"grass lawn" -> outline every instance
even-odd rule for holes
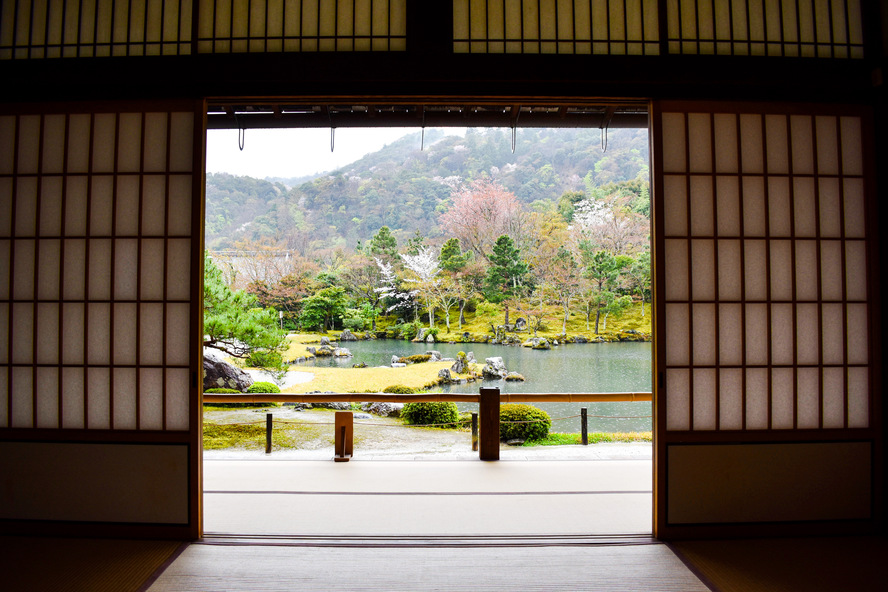
[[[343,393],[362,392],[379,392],[389,386],[401,385],[418,390],[438,386],[438,371],[443,368],[450,368],[454,362],[427,362],[425,363],[412,364],[402,368],[379,367],[357,368],[301,367],[297,371],[311,374],[315,377],[311,381],[297,384],[282,390],[288,393],[305,393],[314,391]],[[480,372],[481,365],[475,364],[475,369]],[[465,379],[468,375],[453,375]]]

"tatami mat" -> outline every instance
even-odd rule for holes
[[[329,548],[273,546],[232,546],[192,544],[160,577],[148,592],[235,591],[395,591],[406,590],[418,592],[435,590],[460,591],[550,591],[643,592],[708,592],[708,588],[663,544],[520,548],[510,547],[450,548]]]

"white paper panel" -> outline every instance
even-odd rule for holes
[[[820,226],[821,236],[827,238],[840,238],[842,229],[841,217],[842,209],[838,178],[822,178],[819,180]]]
[[[666,357],[667,365],[686,365],[690,364],[689,313],[689,307],[685,304],[666,304]]]
[[[694,300],[714,300],[717,271],[715,267],[715,240],[691,240],[692,256],[692,296]]]
[[[711,177],[691,177],[691,232],[692,236],[712,236],[714,233],[714,204],[712,180]]]
[[[17,240],[12,243],[14,252],[13,275],[12,279],[13,283],[13,295],[15,299],[27,300],[35,298],[34,285],[34,270],[37,262],[35,249],[36,241],[32,240]]]
[[[116,143],[116,122],[117,118],[115,114],[96,114],[94,117],[93,128],[93,149],[92,172],[97,173],[109,173],[114,171],[114,159]]]
[[[840,241],[821,241],[821,290],[822,298],[827,301],[839,301],[843,299],[843,293],[842,286],[844,275],[842,254],[841,250],[842,244]]]
[[[851,303],[846,306],[847,324],[848,356],[848,362],[851,364],[865,364],[869,363],[869,342],[867,310],[867,304],[857,304]]]
[[[139,192],[139,177],[135,175],[122,175],[117,178],[116,213],[115,235],[120,236],[136,236],[138,232]]]
[[[12,338],[13,346],[11,354],[12,362],[18,364],[30,364],[34,362],[33,356],[34,340],[33,342],[34,322],[34,305],[31,303],[12,303]]]
[[[812,240],[800,240],[795,242],[796,259],[795,263],[796,285],[796,299],[800,301],[812,301],[818,299],[818,278],[817,274],[819,266],[817,259],[817,242]]]
[[[143,181],[144,187],[142,213],[142,234],[149,236],[163,236],[165,232],[166,206],[165,207],[166,195],[165,184],[166,180],[164,176],[146,176]]]
[[[794,420],[794,387],[795,381],[792,369],[782,368],[776,368],[772,370],[772,381],[772,429],[792,429]]]
[[[190,331],[189,304],[167,304],[166,309],[167,328],[166,341],[166,363],[170,365],[188,365],[190,361],[191,336]]]
[[[715,170],[719,173],[739,173],[737,131],[738,120],[736,115],[732,114],[714,114],[714,120],[716,160]]]
[[[70,239],[65,240],[65,247],[63,271],[64,275],[63,280],[64,284],[63,295],[66,300],[80,300],[85,299],[85,284],[86,240]]]
[[[797,372],[797,428],[802,429],[819,429],[820,405],[820,395],[819,372],[817,368],[800,368]]]
[[[763,177],[742,177],[743,224],[743,232],[746,237],[764,237],[766,234],[766,215],[764,181]]]
[[[190,173],[193,169],[193,161],[194,157],[193,150],[193,114],[189,113],[171,113],[170,159],[170,171]]]
[[[12,392],[11,427],[16,428],[30,428],[34,427],[33,420],[34,408],[33,393],[34,395],[33,373],[32,368],[13,367],[11,370],[12,374]]]
[[[136,397],[136,370],[132,368],[114,368],[113,373],[113,423],[114,429],[136,429],[137,425],[136,416],[137,412]]]
[[[91,133],[91,116],[87,114],[71,114],[69,120],[68,142],[67,157],[67,169],[69,173],[86,173],[89,169],[89,144]]]
[[[192,179],[190,175],[172,175],[169,179],[169,194],[168,233],[172,236],[192,236],[192,216],[191,207]]]
[[[111,263],[111,249],[112,241],[108,239],[94,239],[89,241],[89,262],[88,295],[90,300],[109,300],[111,296],[111,280],[112,276]]]
[[[740,237],[740,187],[738,178],[733,176],[729,177],[721,176],[716,179],[717,218],[718,222],[717,232],[719,236]]]
[[[42,170],[43,174],[57,174],[63,172],[64,168],[65,138],[65,115],[57,114],[49,114],[44,117],[43,157]]]
[[[845,370],[842,368],[835,368],[829,367],[823,369],[823,427],[827,429],[835,429],[844,427],[845,419]]]
[[[148,172],[157,172],[166,170],[167,151],[167,113],[147,113],[145,116],[145,139],[144,170]]]
[[[143,368],[139,372],[139,399],[140,403],[139,410],[140,428],[144,430],[161,430],[163,426],[163,369]]]
[[[664,210],[664,228],[666,236],[684,236],[688,230],[688,213],[687,208],[688,200],[687,181],[685,176],[665,175],[664,180]]]
[[[687,115],[689,146],[689,154],[690,158],[689,167],[690,172],[709,172],[713,171],[712,156],[711,129],[710,117],[709,113],[703,114],[691,113]]]
[[[819,309],[817,304],[807,304],[801,303],[796,305],[797,313],[796,317],[797,329],[796,333],[797,361],[799,365],[815,365],[819,363],[820,344]]]
[[[772,331],[771,335],[772,359],[772,364],[785,365],[793,364],[794,331],[793,320],[793,304],[771,304],[771,325]]]
[[[690,396],[689,392],[690,380],[689,371],[685,369],[666,369],[666,415],[667,429],[671,431],[690,429]]]
[[[7,175],[14,173],[16,129],[17,122],[15,116],[0,116],[0,174]]]
[[[734,368],[721,368],[719,374],[719,422],[721,430],[735,430],[742,429],[742,419],[743,409],[742,390],[743,370]]]
[[[752,365],[763,365],[769,363],[768,354],[768,331],[767,304],[746,304],[746,363]]]
[[[137,363],[136,347],[137,331],[136,304],[114,303],[113,308],[114,315],[113,319],[114,329],[113,335],[114,339],[113,363],[117,365],[133,365]]]
[[[786,301],[791,300],[793,295],[792,291],[793,287],[792,245],[790,240],[773,240],[769,242],[770,252],[770,273],[771,279],[770,292],[770,299],[778,301]]]
[[[62,233],[62,197],[63,179],[60,177],[42,177],[41,185],[39,231],[40,236],[60,236]]]
[[[60,360],[58,335],[60,330],[59,321],[59,315],[61,307],[58,303],[37,303],[37,328],[38,332],[41,337],[37,340],[37,364],[57,364]]]
[[[863,241],[845,241],[846,265],[846,296],[849,301],[863,301],[867,299],[866,246]]]
[[[744,251],[744,255],[746,298],[747,300],[758,301],[766,300],[767,296],[767,261],[766,242],[762,240],[746,240],[743,245]]]
[[[110,416],[110,370],[106,368],[88,368],[86,381],[87,387],[87,429],[111,429]]]
[[[119,117],[119,137],[117,170],[121,172],[139,172],[141,168],[142,136],[142,113],[122,113]]]
[[[693,365],[716,365],[717,345],[715,331],[717,320],[715,314],[715,304],[698,304],[693,305],[692,315],[693,321]]]
[[[92,303],[87,306],[88,317],[87,322],[87,360],[89,364],[110,365],[110,342],[111,332],[110,305]]]
[[[718,357],[718,362],[722,367],[742,364],[743,358],[743,339],[742,304],[720,304],[718,308],[719,312],[718,326],[719,330]]]
[[[114,244],[115,271],[114,282],[114,299],[119,300],[133,300],[137,298],[139,269],[138,264],[138,241],[134,239],[117,239]]]
[[[853,175],[858,176],[863,174],[863,162],[861,128],[861,120],[857,117],[842,117],[840,122],[841,134],[842,171],[844,175]]]
[[[737,240],[719,240],[718,245],[718,292],[720,301],[733,300],[738,300],[742,298],[741,248],[741,242]]]
[[[787,130],[787,118],[783,115],[774,115],[770,114],[765,116],[766,139],[767,145],[767,172],[770,174],[785,174],[789,173],[789,158]]]
[[[63,405],[62,414],[62,422],[61,427],[65,429],[82,429],[84,426],[84,370],[81,368],[71,368],[70,367],[62,369],[62,401]]]
[[[185,369],[167,369],[166,374],[166,426],[168,430],[189,430],[189,371]]]
[[[0,237],[12,237],[12,202],[13,204],[12,178],[0,178]]]
[[[794,222],[795,226],[794,231],[796,237],[807,237],[812,238],[817,236],[817,210],[815,198],[815,187],[813,178],[793,178],[793,206]]]
[[[815,119],[815,129],[817,144],[817,164],[818,172],[822,175],[835,175],[839,174],[838,158],[838,145],[837,118],[832,116],[817,116]]]
[[[791,138],[792,146],[792,169],[794,174],[814,174],[814,169],[812,116],[795,115],[790,117]]]
[[[64,220],[64,234],[68,236],[73,236],[84,237],[87,233],[87,221],[88,217],[87,198],[87,179],[84,177],[72,177],[70,176],[65,178],[66,188],[66,204]]]
[[[864,187],[862,179],[854,178],[846,178],[843,185],[844,193],[844,202],[845,234],[846,238],[864,238],[866,235],[866,216],[864,202]]]
[[[868,368],[848,368],[848,428],[865,428],[869,427],[869,389]]]
[[[822,306],[822,351],[824,364],[840,364],[844,363],[844,341],[842,337],[844,334],[844,306],[839,303],[824,303]]]
[[[768,429],[768,377],[766,369],[756,368],[751,368],[746,370],[746,429]]]
[[[36,369],[37,373],[36,381],[37,399],[37,420],[35,428],[55,429],[59,428],[59,368],[40,367]]]
[[[139,304],[140,318],[139,350],[140,362],[144,365],[161,365],[163,361],[163,304]]]
[[[791,223],[792,219],[790,207],[790,184],[788,178],[780,177],[771,177],[768,182],[768,201],[769,223],[768,233],[773,237],[787,237],[791,236]]]
[[[111,236],[112,232],[113,196],[113,177],[107,176],[94,176],[91,180],[91,190],[89,196],[90,203],[89,232],[90,236]]]
[[[164,241],[160,239],[144,239],[142,243],[141,262],[141,299],[146,300],[162,300],[164,284],[163,280],[164,264]]]
[[[28,174],[32,175],[37,173],[39,168],[40,134],[41,117],[38,115],[24,115],[19,117],[18,153],[17,172],[20,174]]]
[[[684,173],[687,169],[685,138],[685,118],[683,114],[677,113],[664,113],[662,117],[663,161],[664,172],[668,173],[673,172],[677,172]]]
[[[693,412],[693,430],[716,430],[716,374],[714,369],[694,369],[693,374],[694,385],[693,392],[694,407]]]
[[[60,298],[59,287],[61,274],[60,263],[61,252],[60,254],[61,242],[55,239],[43,239],[39,243],[37,295],[38,299],[47,300],[54,300]]]
[[[18,177],[15,187],[16,194],[15,197],[15,235],[21,237],[32,237],[37,235],[37,177]]]
[[[62,308],[62,360],[64,364],[84,364],[85,320],[85,305],[78,303],[63,303]]]
[[[186,300],[190,299],[191,277],[190,257],[191,241],[187,239],[170,239],[168,243],[167,264],[167,298],[174,300]]]

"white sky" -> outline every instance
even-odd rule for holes
[[[224,172],[240,176],[249,176],[262,179],[266,177],[296,177],[334,170],[351,163],[409,133],[416,132],[420,128],[336,128],[332,153],[330,128],[296,129],[245,129],[243,152],[239,149],[238,130],[207,130],[207,172],[215,173]]]

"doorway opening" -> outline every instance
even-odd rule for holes
[[[650,168],[646,105],[350,105],[211,104],[208,113],[206,231],[208,257],[225,286],[251,294],[252,308],[269,310],[288,340],[280,350],[287,372],[268,374],[278,360],[263,359],[261,350],[240,352],[254,381],[275,383],[285,394],[315,393],[314,403],[286,401],[273,409],[204,407],[205,523],[208,534],[580,535],[647,534],[651,533],[651,402]],[[545,394],[530,406],[510,405],[512,438],[534,446],[502,445],[502,459],[539,459],[547,462],[492,472],[479,462],[476,476],[451,462],[446,470],[429,460],[472,461],[471,414],[477,403],[410,403],[405,414],[409,424],[452,424],[451,429],[407,427],[404,418],[387,417],[393,405],[361,405],[360,393],[477,394],[479,386],[496,386],[519,401]],[[254,510],[299,500],[340,505],[346,494],[355,513],[345,524],[363,524],[355,531],[334,520],[280,526],[276,511]],[[351,463],[346,471],[328,461],[335,454],[331,406],[355,412],[355,460],[399,460],[388,464]],[[583,509],[578,514],[560,510],[511,529],[494,508],[506,500],[541,505]],[[456,526],[444,511],[440,521],[429,521],[429,495],[475,513],[476,519]],[[391,521],[373,526],[364,517],[382,499],[414,517],[397,527]],[[279,174],[238,167],[268,165],[280,155],[286,163]],[[316,402],[319,395],[353,393],[350,401]],[[643,505],[641,521],[603,520],[635,511]],[[249,531],[257,513],[267,515],[263,532]],[[477,519],[491,516],[499,531],[484,530]],[[266,454],[267,425],[271,425],[272,454]],[[592,402],[583,402],[582,394],[609,395]],[[256,156],[263,145],[275,145],[270,153]],[[278,480],[275,475],[297,475],[296,481]]]

